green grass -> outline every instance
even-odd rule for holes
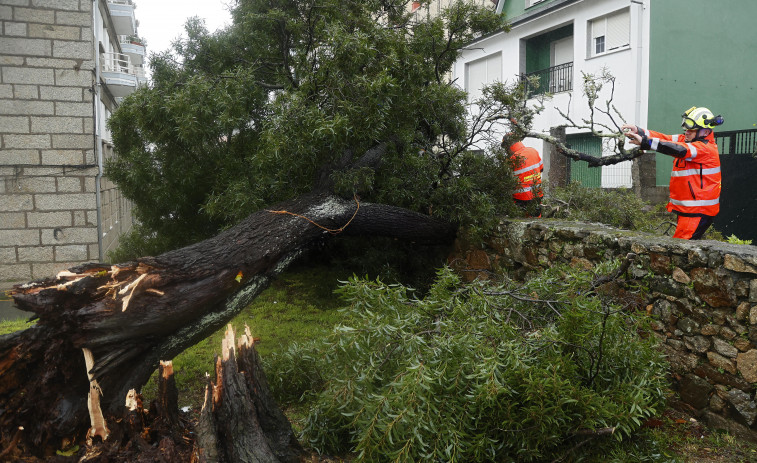
[[[4,320],[0,321],[0,335],[2,335],[25,329],[33,326],[35,322],[28,322],[26,318],[21,318],[13,320]]]
[[[344,321],[347,315],[340,311],[341,303],[333,292],[339,285],[339,280],[346,280],[350,275],[346,271],[324,266],[306,268],[296,268],[282,275],[249,306],[229,322],[237,334],[244,332],[245,325],[249,326],[253,337],[259,339],[256,348],[261,357],[284,351],[294,342],[303,343],[327,334],[337,324]],[[206,372],[213,376],[214,366],[214,357],[221,352],[221,344],[226,328],[224,327],[173,359],[174,374],[179,394],[179,407],[189,406],[195,411],[201,406],[204,390]],[[147,403],[153,398],[157,388],[154,375],[141,391]]]

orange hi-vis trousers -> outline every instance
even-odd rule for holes
[[[691,240],[696,240],[701,239],[705,232],[713,224],[713,217],[699,214],[684,214],[678,213],[677,226],[673,238],[677,238]]]

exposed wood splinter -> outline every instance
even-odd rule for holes
[[[222,357],[224,362],[228,361],[231,355],[231,354],[235,352],[234,338],[234,334],[233,327],[229,324],[226,329],[225,336],[222,340]]]
[[[136,279],[128,284],[118,292],[121,296],[131,289],[133,290],[147,275],[148,274],[142,274]]]
[[[93,375],[90,372],[94,365],[94,360],[92,352],[86,348],[82,348],[85,360],[87,374],[90,384],[90,390],[88,394],[88,406],[91,423],[91,427],[87,435],[88,440],[99,435],[104,442],[109,434],[106,423],[100,404],[100,398],[102,395],[102,391],[97,381],[93,379]]]
[[[56,279],[78,279],[84,276],[86,276],[86,274],[82,274],[71,272],[68,270],[63,270],[56,274]]]
[[[122,307],[122,312],[125,312],[131,299],[135,292],[139,284],[148,274],[145,273],[141,275],[136,279],[132,282],[127,285],[118,292],[121,296],[131,289],[128,295],[123,298]]]
[[[133,411],[137,410],[138,406],[137,394],[135,389],[130,389],[127,394],[125,402],[125,406],[129,411]]]

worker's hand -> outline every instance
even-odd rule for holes
[[[629,132],[625,134],[628,139],[629,143],[633,144],[634,145],[640,145],[642,140],[642,136],[637,133],[633,133]]]
[[[623,132],[627,134],[630,133],[637,134],[638,130],[636,125],[624,124],[621,128]]]
[[[621,127],[630,144],[640,145],[642,138],[638,133],[638,128],[634,125],[625,124]]]

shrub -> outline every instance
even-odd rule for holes
[[[280,399],[300,395],[313,401],[303,432],[310,445],[322,452],[356,452],[356,461],[538,461],[559,456],[588,435],[614,430],[615,439],[623,439],[638,430],[644,420],[659,411],[664,403],[665,365],[651,338],[637,336],[642,326],[633,314],[590,296],[591,273],[555,267],[519,287],[510,282],[497,285],[476,282],[465,285],[448,269],[440,270],[436,281],[422,300],[414,297],[412,289],[354,277],[338,291],[349,303],[353,324],[336,328],[328,339],[310,346],[298,346],[278,358],[269,359],[268,377],[279,377],[274,383],[299,387],[317,377],[315,389],[280,391]]]
[[[582,187],[579,183],[575,182],[565,187],[551,189],[548,198],[544,201],[557,209],[554,217],[601,223],[627,230],[636,230],[658,234],[664,234],[666,229],[663,225],[670,224],[675,229],[675,216],[665,210],[664,204],[652,205],[637,197],[632,191],[623,189],[615,190]]]

